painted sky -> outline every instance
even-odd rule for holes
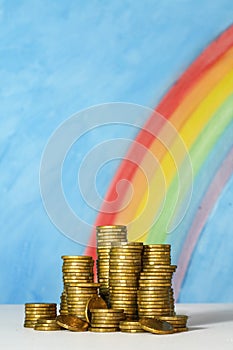
[[[37,0],[7,1],[1,0],[0,5],[0,165],[0,188],[1,194],[0,211],[1,233],[0,256],[1,267],[0,282],[1,292],[0,303],[21,303],[32,300],[58,300],[61,289],[61,254],[82,254],[83,248],[62,235],[51,223],[42,205],[39,188],[39,176],[40,162],[43,150],[52,132],[71,115],[92,105],[111,102],[129,102],[143,105],[153,108],[180,75],[210,42],[233,22],[233,2],[229,0],[202,1],[168,0],[158,2],[152,1],[41,1]],[[219,206],[213,213],[213,220],[204,239],[208,240],[211,230],[221,218],[221,213],[225,211],[223,226],[218,226],[220,231],[229,225],[232,210],[225,210],[227,204],[230,200],[233,189],[231,181],[221,199]],[[182,292],[181,301],[217,301],[221,299],[218,293],[210,297],[199,290],[191,290],[188,281]],[[75,170],[71,167],[78,154],[74,152],[67,161],[67,171],[73,169],[64,181],[67,193],[72,193],[71,183],[75,176]],[[103,186],[107,187],[116,165],[112,163],[104,176]],[[123,137],[134,138],[135,130],[125,129],[121,131]],[[81,202],[80,198],[71,198],[78,206]],[[108,134],[114,138],[118,131],[112,130]],[[191,268],[189,279],[193,279],[193,273]],[[83,215],[88,218],[89,214],[88,209]],[[197,261],[201,257],[193,256]]]

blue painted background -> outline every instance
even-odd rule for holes
[[[114,101],[131,102],[153,108],[172,84],[209,43],[233,22],[233,0],[206,0],[188,1],[182,0],[146,1],[86,1],[0,0],[0,7],[0,220],[1,229],[0,254],[0,303],[20,303],[45,300],[58,302],[62,287],[61,278],[61,254],[82,254],[83,247],[65,237],[51,223],[43,207],[39,187],[39,171],[42,152],[52,132],[64,121],[73,114],[92,105]],[[221,293],[231,283],[222,271],[232,265],[232,224],[233,210],[232,203],[233,183],[232,179],[227,185],[209,220],[195,252],[180,297],[180,301],[211,301],[233,301],[233,293]],[[213,268],[221,278],[218,286],[213,286],[205,269],[205,263],[208,259],[213,260]],[[103,180],[100,192],[106,188],[116,167],[114,161],[102,175]],[[65,169],[74,177],[73,154],[67,160]],[[121,130],[122,137],[134,138],[135,131],[128,128]],[[71,192],[73,184],[69,176],[63,181],[67,192]],[[94,220],[87,208],[84,214],[91,224]],[[112,130],[108,134],[114,138],[118,131]],[[75,197],[77,209],[82,200]],[[83,147],[89,147],[84,141]],[[211,235],[215,228],[215,237]],[[216,248],[210,250],[210,244]]]

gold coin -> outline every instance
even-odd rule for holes
[[[120,321],[125,319],[125,314],[123,313],[119,314],[115,313],[111,313],[111,314],[104,315],[98,314],[99,315],[95,314],[92,314],[92,322],[101,321],[101,322],[107,320],[105,321],[114,320]]]
[[[125,301],[129,300],[132,300],[137,301],[137,297],[134,295],[122,294],[118,295],[120,294],[115,294],[111,293],[110,296],[110,301],[119,301],[123,300],[121,301],[127,300]]]
[[[121,286],[123,287],[111,287],[110,286],[109,291],[111,295],[116,294],[120,292],[122,294],[126,294],[135,295],[136,297],[137,293],[137,287],[130,287],[126,286],[128,287]]]
[[[173,330],[174,333],[183,332],[188,331],[188,328],[186,327],[178,328],[174,327]]]
[[[132,266],[132,267],[136,265],[136,266],[141,265],[141,260],[137,259],[138,260],[134,259],[124,259],[124,262],[121,258],[121,260],[117,259],[114,260],[110,258],[110,267],[113,266],[118,265],[116,266],[121,265],[125,265],[129,266],[128,265]]]
[[[145,330],[139,329],[127,329],[121,328],[121,332],[126,333],[143,333],[144,331]]]
[[[133,330],[137,330],[140,331],[138,330],[145,331],[143,330],[142,330],[141,326],[121,326],[120,324],[120,330],[126,330],[124,331]]]
[[[177,266],[175,265],[157,265],[155,266],[152,267],[154,268],[150,267],[152,268],[148,267],[150,268],[147,267],[143,269],[143,272],[147,272],[146,271],[150,272],[151,270],[158,271],[162,271],[160,272],[167,271],[172,271],[174,272],[176,270]]]
[[[169,244],[145,244],[144,247],[144,249],[150,249],[165,248],[170,249],[171,247],[171,245]]]
[[[111,247],[111,253],[122,254],[122,255],[126,252],[131,252],[129,253],[137,254],[141,256],[142,254],[142,247],[140,246],[130,246],[126,243],[122,242],[118,243],[113,243],[113,245]]]
[[[119,322],[114,322],[116,323],[112,322],[114,323],[103,324],[105,323],[95,323],[91,324],[91,327],[100,328],[109,328],[107,329],[112,328],[119,328]]]
[[[124,326],[137,327],[141,327],[140,323],[137,321],[121,321],[120,324],[120,326]]]
[[[57,306],[57,304],[55,303],[25,303],[25,307],[28,308],[51,308],[51,307],[53,308]]]
[[[91,312],[95,314],[105,314],[105,315],[109,314],[116,313],[118,314],[123,313],[124,310],[122,309],[115,309],[111,308],[109,309],[90,309]]]
[[[39,331],[58,331],[62,329],[59,327],[50,327],[50,328],[43,326],[36,326],[35,325],[34,330]]]
[[[115,300],[111,300],[111,307],[118,306],[122,305],[122,309],[123,308],[128,305],[128,306],[132,306],[137,307],[137,303],[135,301],[127,300],[118,300],[120,301]]]
[[[126,241],[125,246],[132,247],[141,247],[139,248],[143,247],[143,242],[127,242]]]
[[[151,272],[147,273],[149,272],[144,273],[146,272],[141,272],[140,275],[140,277],[151,277],[151,278],[159,276],[164,277],[171,277],[173,276],[173,272],[163,272],[157,271],[159,272],[153,271],[155,272]]]
[[[186,322],[188,318],[188,316],[186,315],[176,315],[174,316],[169,316],[163,317],[163,319],[169,322],[172,321],[180,321],[184,322],[182,321]]]
[[[92,332],[115,332],[119,331],[119,328],[116,327],[112,328],[101,328],[89,327],[89,328],[88,330]]]
[[[167,322],[166,321],[162,321],[154,318],[146,318],[139,321],[142,328],[143,329],[151,333],[158,334],[169,334],[173,333],[173,326]]]
[[[38,324],[43,324],[41,323],[48,324],[53,324],[57,325],[56,320],[56,318],[39,318],[37,321]]]
[[[67,315],[59,315],[56,320],[57,324],[61,326],[63,328],[73,331],[77,331],[81,332],[82,331],[86,331],[88,328],[88,323],[79,318],[75,316]]]
[[[96,230],[105,229],[125,229],[126,231],[127,227],[128,226],[122,225],[98,225],[97,227],[96,225]]]

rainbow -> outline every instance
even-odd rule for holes
[[[177,298],[188,267],[191,256],[199,237],[211,211],[233,171],[233,26],[231,26],[206,48],[184,73],[162,100],[135,139],[116,173],[108,190],[103,204],[96,219],[95,225],[126,224],[128,227],[129,239],[143,241],[149,243],[161,243],[168,242],[172,244],[174,254],[173,259],[181,266],[176,273],[174,286]],[[112,213],[108,213],[105,209],[106,203],[112,202],[117,198],[116,185],[121,179],[125,179],[123,191],[124,195],[121,199],[119,208]],[[139,143],[143,146],[144,151],[137,155],[137,162],[130,161],[137,152]],[[85,252],[95,257],[95,250],[89,246]],[[95,240],[95,234],[94,229],[89,241],[93,247]],[[182,140],[187,151],[183,152],[179,146]],[[151,166],[151,156],[158,161],[155,166]],[[131,202],[127,203],[133,187],[134,191]],[[192,166],[191,172],[187,167],[187,159]],[[184,179],[180,189],[180,177]],[[158,122],[158,113],[163,116]],[[171,125],[176,132],[171,134]],[[169,140],[166,144],[162,140]]]

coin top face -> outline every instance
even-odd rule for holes
[[[142,328],[143,329],[151,333],[158,334],[169,334],[173,333],[173,326],[169,323],[165,321],[159,320],[155,318],[145,318],[139,321]]]
[[[57,324],[63,328],[73,331],[77,331],[81,332],[82,331],[86,331],[88,328],[88,323],[77,317],[72,315],[59,315],[56,319]]]

